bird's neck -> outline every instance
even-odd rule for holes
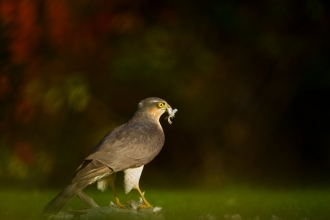
[[[160,125],[159,119],[161,115],[156,115],[144,112],[145,111],[137,111],[130,120],[132,122],[139,122],[137,121],[146,122],[158,124]]]

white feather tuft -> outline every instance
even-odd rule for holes
[[[169,124],[172,124],[171,118],[173,118],[178,110],[176,109],[168,108],[167,111],[169,115],[165,118],[167,119]]]

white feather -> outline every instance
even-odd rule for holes
[[[130,192],[133,188],[135,188],[139,186],[139,180],[144,166],[142,166],[135,168],[131,168],[124,170],[124,184],[125,192],[126,194]]]

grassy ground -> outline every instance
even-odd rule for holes
[[[226,219],[239,220],[238,213],[243,220],[251,219],[250,220],[323,220],[330,219],[330,188],[316,188],[300,189],[282,190],[233,187],[216,190],[166,190],[162,189],[148,190],[146,196],[150,203],[163,208],[163,212],[168,220],[190,219],[194,220],[203,219],[199,216],[205,216],[209,214],[215,216],[217,220]],[[60,191],[55,190],[51,191],[30,190],[0,189],[0,219],[8,220],[13,219],[37,219],[43,206]],[[103,193],[99,191],[89,189],[85,192],[92,197],[99,205],[103,206],[108,205],[113,198],[110,191]],[[123,203],[131,199],[137,200],[138,196],[137,192],[133,191],[126,195],[119,191],[119,196]],[[70,207],[76,209],[83,208],[81,202],[75,197],[64,209]]]

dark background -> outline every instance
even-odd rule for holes
[[[330,159],[329,99],[330,95],[329,41],[330,37],[329,26],[330,22],[329,3],[315,0],[297,1],[292,0],[246,1],[178,1],[127,0],[121,1],[93,0],[1,0],[0,6],[0,174],[1,184],[7,186],[46,187],[63,187],[81,162],[104,135],[113,128],[127,121],[134,112],[139,101],[150,96],[161,97],[179,110],[171,125],[161,118],[166,137],[165,146],[156,159],[146,166],[141,180],[144,185],[171,187],[220,187],[227,184],[248,183],[282,186],[329,183]]]

